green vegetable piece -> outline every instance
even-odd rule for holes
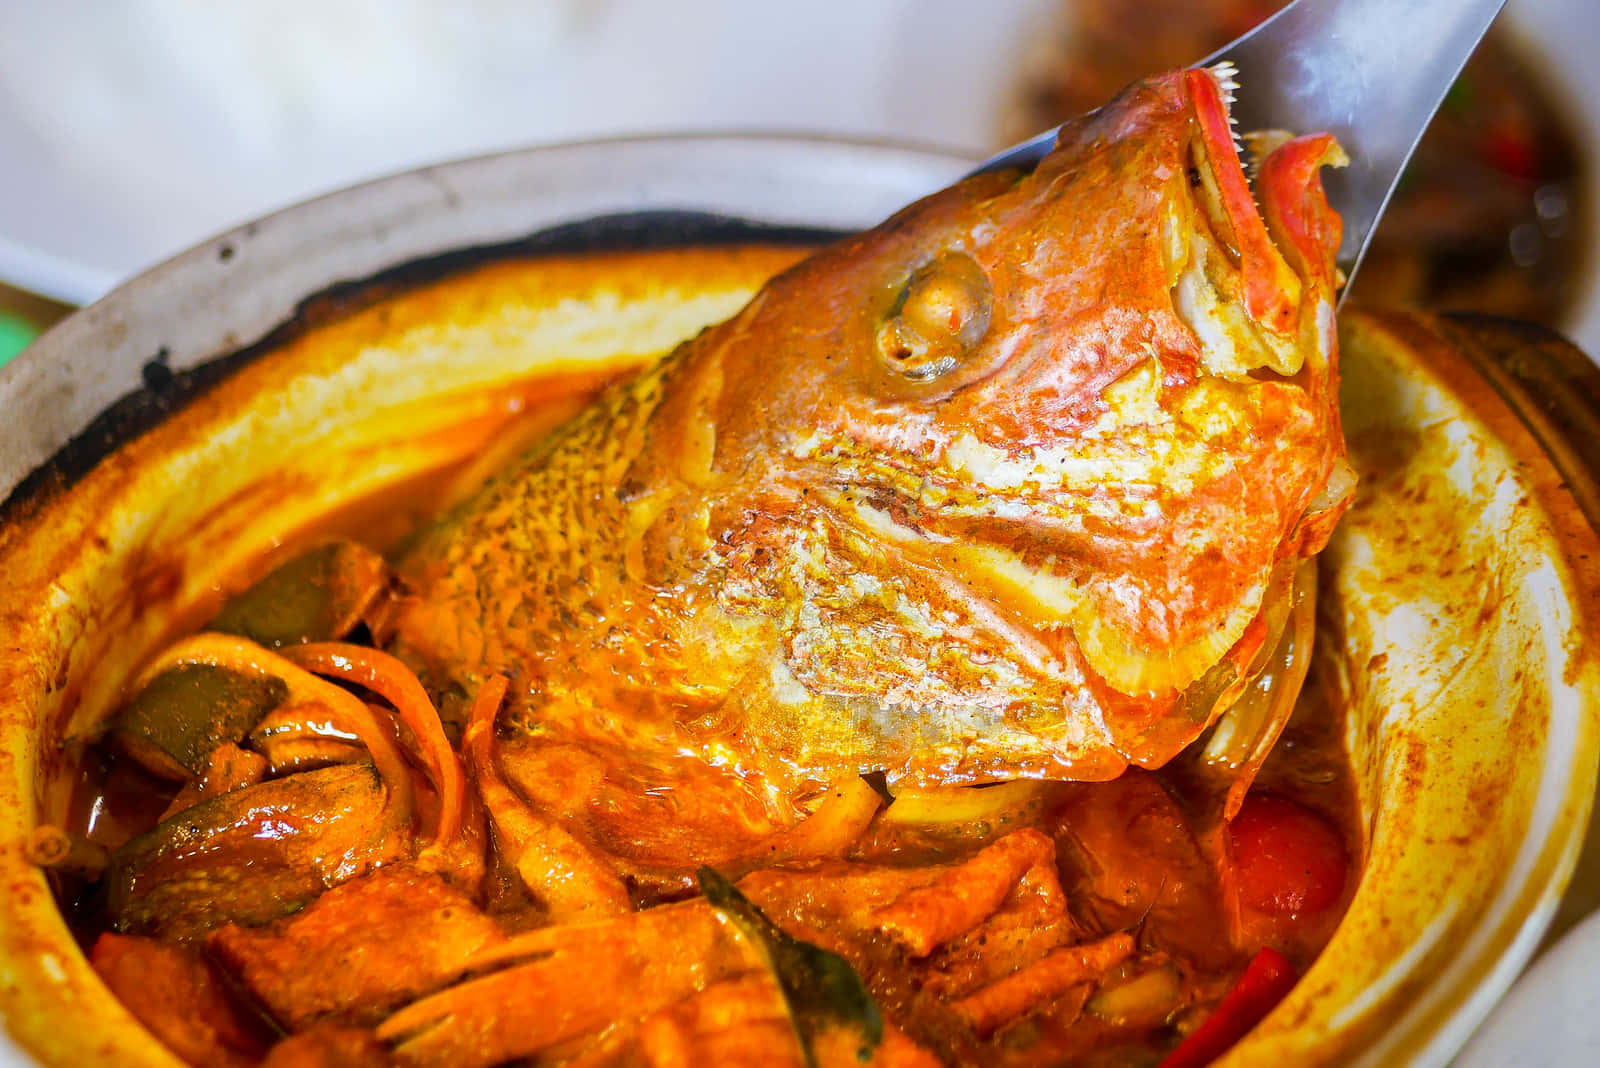
[[[816,1066],[812,1043],[830,1024],[855,1031],[862,1041],[857,1056],[863,1063],[869,1060],[884,1035],[883,1019],[863,980],[848,961],[838,955],[790,936],[774,923],[727,879],[710,867],[701,867],[696,874],[704,898],[735,924],[761,951],[783,994],[790,1018],[808,1066]]]
[[[37,334],[37,330],[31,324],[19,317],[4,311],[0,311],[0,366],[4,365],[14,356],[24,350]]]
[[[353,629],[388,581],[388,567],[382,557],[357,543],[342,541],[323,545],[288,560],[228,602],[210,624],[209,629],[246,638],[269,648],[342,638]]]
[[[179,781],[204,774],[212,752],[220,745],[239,742],[267,714],[288,698],[288,684],[274,676],[252,676],[205,664],[181,664],[158,674],[126,704],[113,726],[113,732],[127,754],[156,775]]]

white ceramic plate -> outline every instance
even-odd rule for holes
[[[1053,0],[999,0],[981,7],[910,0],[818,0],[802,8],[725,0],[543,0],[538,5],[494,0],[448,5],[421,0],[246,0],[222,6],[203,0],[86,0],[71,4],[0,3],[0,279],[69,301],[87,303],[136,271],[237,222],[356,181],[435,162],[528,145],[642,133],[738,130],[819,132],[939,144],[982,157],[990,143],[1007,61],[1021,49],[1020,37]]]
[[[1587,1068],[1600,1063],[1600,913],[1596,913],[1565,936],[1523,975],[1455,1060],[1453,1068],[1505,1068],[1521,1064],[1543,1068]]]

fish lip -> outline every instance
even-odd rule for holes
[[[1228,59],[1215,64],[1186,72],[1191,98],[1201,119],[1211,165],[1237,165],[1251,200],[1228,205],[1237,209],[1246,209],[1266,228],[1269,245],[1283,255],[1292,271],[1303,281],[1336,287],[1338,280],[1335,262],[1342,235],[1342,221],[1326,199],[1319,176],[1320,167],[1348,167],[1350,159],[1332,134],[1269,129],[1241,131],[1232,109],[1240,88],[1238,68]],[[1207,130],[1202,110],[1211,105],[1225,117],[1229,153],[1215,151],[1223,140],[1214,124]],[[1214,103],[1208,94],[1195,95],[1195,74],[1209,77],[1217,92]],[[1248,166],[1241,158],[1247,144],[1251,153]]]

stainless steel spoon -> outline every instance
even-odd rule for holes
[[[1280,129],[1296,132],[1333,132],[1352,159],[1350,167],[1323,173],[1328,199],[1343,218],[1343,240],[1337,262],[1351,280],[1404,167],[1451,84],[1503,6],[1506,0],[1297,0],[1260,25],[1196,65],[1207,66],[1226,60],[1238,67],[1239,94],[1231,110],[1241,130]],[[978,171],[1034,166],[1053,146],[1059,126],[998,154],[979,167]]]

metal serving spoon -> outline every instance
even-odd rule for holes
[[[1231,110],[1241,130],[1280,129],[1296,132],[1333,132],[1352,159],[1349,168],[1323,172],[1329,202],[1342,216],[1344,230],[1338,261],[1348,280],[1354,277],[1378,221],[1413,150],[1452,83],[1506,0],[1298,0],[1196,65],[1205,67],[1228,59],[1239,69],[1240,92]],[[1059,127],[1003,151],[980,166],[976,172],[1035,165],[1054,144]]]

